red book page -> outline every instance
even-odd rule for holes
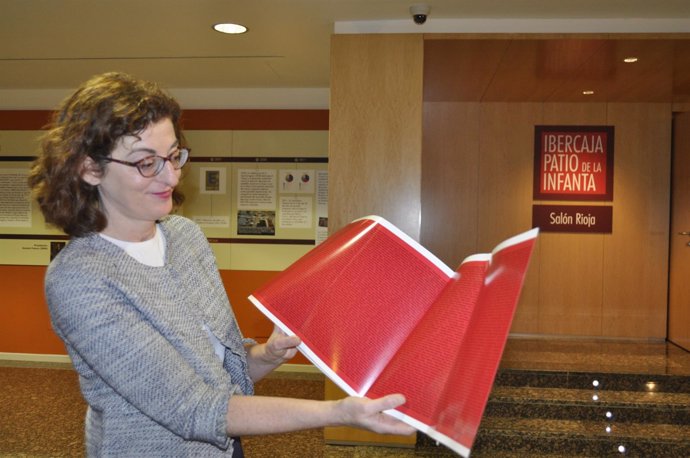
[[[385,227],[370,220],[357,220],[329,238],[252,295],[289,329],[301,338],[304,344],[357,393],[365,392],[449,280],[448,275]]]
[[[502,249],[494,253],[469,326],[450,375],[450,380],[441,398],[435,429],[455,442],[469,449],[474,441],[493,383],[503,351],[527,268],[534,242],[533,237]]]
[[[470,321],[482,285],[488,260],[464,262],[459,268],[457,277],[453,278],[400,348],[398,352],[370,389],[366,396],[375,398],[392,393],[403,393],[408,401],[396,410],[426,425],[433,425],[433,415],[439,408],[438,404]]]

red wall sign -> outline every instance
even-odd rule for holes
[[[611,201],[613,197],[613,172],[614,126],[535,126],[534,200],[552,200]]]

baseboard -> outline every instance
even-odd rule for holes
[[[277,368],[274,372],[283,372],[304,373],[320,373],[318,368],[310,364],[284,364]]]
[[[0,361],[34,362],[43,363],[64,363],[71,364],[71,361],[68,355],[42,354],[20,353],[14,353],[0,352]]]
[[[601,336],[567,335],[545,334],[515,333],[510,333],[508,337],[509,339],[518,340],[538,340],[561,341],[583,342],[620,343],[665,344],[666,342],[666,338],[648,337],[623,337]]]
[[[54,369],[72,369],[72,364],[70,358],[66,355],[44,354],[14,353],[0,352],[0,366],[5,367],[43,368]]]

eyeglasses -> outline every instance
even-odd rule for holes
[[[155,155],[150,156],[135,162],[124,161],[108,157],[108,158],[103,159],[108,162],[113,162],[137,168],[137,169],[142,176],[148,178],[158,175],[163,169],[166,161],[169,161],[175,170],[181,169],[186,163],[189,157],[190,149],[186,148],[179,148],[167,157]]]

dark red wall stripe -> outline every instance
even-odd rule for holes
[[[0,110],[0,130],[39,130],[45,127],[49,122],[53,112],[49,110]]]

